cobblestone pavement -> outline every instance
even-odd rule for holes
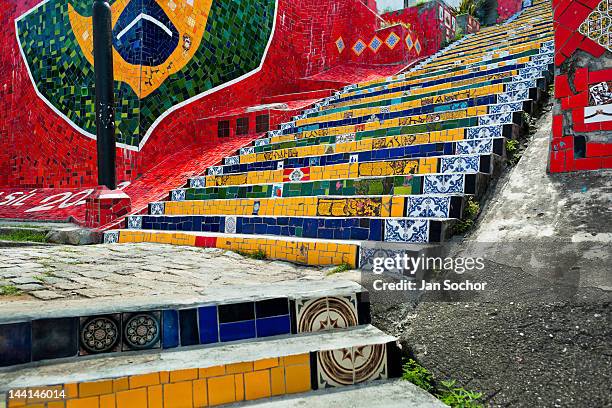
[[[17,296],[0,296],[0,304],[11,301],[39,299],[44,300],[117,296],[193,294],[204,289],[222,285],[270,283],[289,280],[316,280],[325,278],[330,269],[297,266],[284,262],[250,259],[229,251],[145,243],[137,244],[79,246],[58,245],[54,246],[28,246],[0,248],[0,287],[10,287],[11,291],[5,290],[0,292],[11,293],[16,287],[21,293]]]

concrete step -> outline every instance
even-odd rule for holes
[[[97,406],[115,406],[119,408],[135,408],[151,406],[166,407],[198,407],[231,403],[347,386],[397,377],[401,375],[401,359],[396,339],[371,326],[361,326],[343,330],[258,341],[243,342],[169,353],[155,353],[122,357],[106,357],[0,372],[0,392],[6,393],[10,390],[31,390],[34,398],[8,400],[9,408],[18,406],[39,407],[46,403],[66,403],[66,407]],[[35,392],[41,389],[51,390],[60,398],[46,398]]]
[[[356,326],[370,323],[368,293],[356,283],[338,281],[278,283],[274,285],[244,285],[239,288],[230,287],[186,298],[156,297],[122,300],[94,305],[89,301],[56,302],[53,309],[40,308],[40,304],[30,305],[21,303],[16,307],[4,306],[0,314],[0,367],[46,362],[59,359],[80,361],[89,357],[128,353],[132,355],[145,352],[174,350],[190,346],[220,343],[249,339],[261,339],[282,335],[293,335],[309,332]]]
[[[332,389],[318,390],[306,394],[278,397],[267,400],[260,400],[252,402],[248,406],[256,408],[289,408],[298,407],[321,408],[336,407],[367,408],[447,408],[448,406],[424,390],[405,380],[387,380]]]

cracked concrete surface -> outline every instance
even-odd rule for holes
[[[117,297],[136,295],[174,295],[189,294],[199,290],[228,285],[271,283],[282,281],[324,279],[328,270],[294,265],[286,262],[253,260],[235,253],[218,249],[209,249],[153,244],[123,244],[117,245],[72,246],[34,246],[2,248],[0,252],[0,286],[11,286],[22,291],[20,296],[0,296],[0,303],[33,298],[44,300],[82,298]]]

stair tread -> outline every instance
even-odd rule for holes
[[[217,286],[213,289],[201,291],[190,296],[183,295],[165,296],[166,295],[126,297],[119,299],[114,299],[110,302],[93,302],[89,299],[58,300],[48,305],[41,305],[39,301],[28,301],[10,302],[3,305],[0,311],[0,324],[4,324],[34,319],[53,318],[99,314],[146,311],[162,308],[183,308],[221,303],[225,304],[252,301],[282,297],[299,298],[308,297],[339,296],[347,296],[362,291],[361,285],[352,281],[338,280],[323,280],[319,281],[291,281],[277,282],[273,285],[267,284],[247,284],[224,286]]]
[[[247,405],[259,408],[289,408],[300,406],[312,408],[345,407],[350,400],[350,408],[445,408],[449,407],[432,395],[408,381],[402,380],[389,380],[366,383],[339,388],[313,391],[306,394],[284,396],[267,400],[260,400],[251,402]]]

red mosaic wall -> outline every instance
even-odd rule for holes
[[[382,17],[390,23],[399,22],[408,26],[414,43],[418,41],[421,47],[421,51],[411,55],[417,55],[421,57],[430,55],[442,48],[444,42],[447,42],[454,38],[456,29],[456,18],[454,12],[443,2],[437,0],[433,0],[416,6],[383,14]]]
[[[610,32],[601,28],[602,21],[610,18],[610,13],[605,6],[605,1],[554,0],[553,5],[553,13],[555,32],[555,102],[552,134],[548,167],[550,172],[563,172],[612,168],[612,52],[610,52]]]
[[[184,147],[200,141],[202,136],[195,129],[198,118],[214,116],[232,109],[260,104],[262,97],[302,92],[304,85],[300,78],[312,76],[346,62],[336,49],[335,40],[341,32],[351,38],[367,32],[371,36],[378,26],[379,18],[359,0],[279,0],[279,10],[275,35],[264,65],[260,72],[236,84],[190,104],[172,113],[157,127],[140,152],[117,149],[117,169],[119,181],[132,181]],[[96,185],[96,142],[78,133],[37,97],[20,54],[15,35],[14,19],[37,4],[42,0],[3,0],[0,23],[0,186],[27,188],[78,188]]]
[[[497,0],[497,12],[498,16],[497,21],[499,23],[503,22],[522,9],[522,0]]]

